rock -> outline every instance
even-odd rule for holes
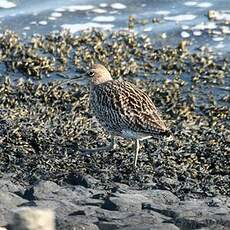
[[[15,194],[10,192],[4,191],[0,191],[0,205],[5,208],[9,210],[14,208],[20,205],[21,204],[26,202],[28,200],[26,200]]]
[[[80,223],[76,225],[75,225],[73,229],[73,226],[68,226],[68,224],[62,227],[63,226],[59,226],[58,225],[57,230],[61,229],[60,230],[66,229],[64,230],[71,230],[75,229],[80,230],[100,230],[97,225],[90,223]]]
[[[55,211],[56,215],[63,215],[61,214],[67,215],[72,212],[72,211],[77,209],[77,206],[71,203],[72,202],[57,200],[38,200],[40,201],[35,201],[36,207],[40,208],[41,209],[47,208]]]
[[[170,230],[179,230],[179,228],[173,224],[167,223],[163,223],[159,224],[153,224],[155,225],[146,224],[131,226],[126,227],[118,229],[121,230],[167,230],[165,229]]]
[[[230,208],[230,197],[218,196],[210,198],[209,198],[206,203],[208,203],[206,204],[210,207],[219,207],[228,206],[226,207]]]
[[[120,223],[124,223],[127,226],[134,226],[138,225],[147,224],[152,225],[157,224],[162,222],[162,220],[159,215],[154,215],[154,213],[140,212],[137,212],[133,213],[129,213],[131,214],[126,217],[128,218],[123,219],[122,222],[119,220]]]
[[[67,183],[73,185],[80,185],[86,188],[91,188],[95,187],[95,185],[99,183],[99,180],[96,179],[89,175],[84,175],[77,173],[73,173],[69,174],[66,180]]]
[[[69,214],[69,216],[76,216],[83,215],[88,216],[92,215],[91,216],[95,215],[97,208],[90,206],[79,206],[78,209],[76,209]]]
[[[53,198],[54,195],[55,197],[55,193],[61,188],[57,184],[51,181],[39,181],[33,188],[32,190],[34,199],[38,200],[43,199],[49,198]]]
[[[14,183],[10,181],[12,180],[8,179],[4,179],[4,177],[0,179],[0,185],[1,191],[4,191],[13,193],[18,192],[22,190],[23,190],[23,187],[21,185],[17,185]]]
[[[22,186],[18,185],[16,185],[9,180],[7,179],[0,179],[0,226],[6,226],[9,222],[12,215],[12,211],[10,210],[14,209],[27,201],[27,200],[24,199],[16,194],[21,188],[22,190]]]
[[[88,199],[83,200],[79,203],[81,204],[94,206],[102,207],[104,203],[104,200],[99,199],[95,199],[88,198]]]
[[[50,210],[44,209],[45,210],[33,208],[21,208],[14,212],[13,220],[10,226],[10,230],[41,230],[39,229],[46,230],[54,230],[55,228],[54,216],[54,212]]]
[[[115,192],[122,193],[128,193],[126,192],[130,191],[130,187],[128,185],[120,183],[115,183],[115,186],[111,189],[112,193],[117,193]]]
[[[0,226],[6,226],[9,222],[12,215],[12,212],[8,209],[5,207],[4,207],[3,203],[2,205],[0,200]]]
[[[151,199],[153,203],[162,204],[170,205],[173,204],[178,204],[180,201],[180,199],[175,195],[171,192],[167,190],[160,190],[157,189],[153,190],[148,190],[141,192],[142,194]]]
[[[111,230],[120,229],[125,226],[124,225],[124,224],[117,223],[113,222],[101,221],[97,224],[100,230]]]
[[[57,218],[56,223],[57,230],[58,229],[62,230],[65,229],[78,229],[81,227],[86,226],[90,229],[91,228],[95,228],[95,226],[94,225],[99,222],[98,218],[90,216],[80,215],[76,216],[66,216],[63,218]]]
[[[220,196],[201,199],[195,199],[187,196],[184,201],[180,201],[171,191],[155,189],[139,190],[134,189],[127,185],[119,183],[109,184],[110,190],[103,190],[100,186],[92,188],[92,186],[72,185],[62,186],[50,181],[40,181],[36,184],[30,187],[16,186],[8,180],[0,179],[0,183],[3,187],[0,187],[0,226],[4,227],[9,223],[15,209],[19,207],[31,207],[42,210],[45,209],[53,210],[56,215],[56,229],[70,229],[109,230],[113,229],[134,230],[157,229],[161,230],[168,229],[174,230],[181,229],[212,229],[230,229],[230,197]]]
[[[213,200],[214,199],[199,200],[195,199],[191,199],[180,203],[180,208],[175,211],[176,212],[176,216],[175,221],[177,225],[178,226],[182,228],[187,228],[189,227],[194,229],[196,228],[209,227],[217,224],[221,224],[221,225],[230,227],[230,208],[221,206],[222,207],[211,207],[207,204],[210,204],[209,200]]]
[[[104,209],[99,209],[97,210],[96,211],[95,216],[102,221],[111,222],[119,220],[122,221],[127,218],[134,213],[130,212],[127,212],[113,211],[108,210]]]
[[[32,191],[32,195],[31,195],[27,198],[32,197],[36,200],[44,200],[42,199],[48,200],[46,199],[53,200],[62,200],[66,201],[67,200],[71,200],[75,202],[73,203],[77,203],[81,201],[86,199],[92,195],[92,192],[84,187],[80,186],[66,186],[61,187],[55,183],[50,181],[41,181],[38,183],[30,189]]]
[[[96,213],[99,220],[101,220],[98,224],[99,228],[102,229],[119,229],[126,226],[131,226],[152,225],[160,223],[162,223],[162,221],[167,220],[167,217],[164,218],[163,216],[157,213],[152,212],[148,213],[146,212],[126,212],[103,210],[97,210]]]
[[[142,203],[145,202],[149,201],[149,199],[144,196],[140,194],[114,194],[116,195],[112,196],[105,200],[105,202],[102,207],[102,208],[114,211],[140,211],[142,208]]]
[[[176,216],[176,212],[175,211],[170,209],[170,207],[164,204],[147,203],[146,203],[143,203],[142,205],[142,209],[145,210],[149,210],[156,211],[154,212],[160,213],[168,217],[174,218]]]

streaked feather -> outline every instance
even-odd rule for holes
[[[134,85],[130,83],[125,81],[113,80],[103,81],[101,84],[91,85],[91,105],[96,116],[100,123],[110,132],[123,136],[124,130],[128,130],[133,133],[137,133],[137,136],[141,134],[144,136],[157,136],[162,134],[167,131],[167,129],[158,112],[154,104],[148,95]]]

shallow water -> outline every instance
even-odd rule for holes
[[[193,1],[171,0],[156,0],[152,1],[144,0],[139,1],[135,0],[120,0],[119,2],[107,0],[68,0],[64,1],[60,0],[18,0],[14,1],[0,0],[0,32],[9,29],[25,35],[30,35],[34,33],[45,33],[56,30],[67,29],[74,33],[87,28],[94,27],[113,30],[127,29],[128,18],[131,14],[139,20],[145,20],[144,25],[138,25],[133,29],[140,33],[145,33],[149,34],[157,46],[166,45],[177,45],[179,40],[184,39],[188,39],[192,44],[190,49],[195,49],[205,45],[214,49],[217,54],[229,53],[230,43],[230,5],[229,0],[211,0],[205,1],[197,0]],[[208,10],[217,10],[219,15],[218,20],[208,20]],[[157,19],[157,23],[153,23],[151,19]]]

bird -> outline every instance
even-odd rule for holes
[[[134,167],[137,167],[138,156],[140,145],[140,141],[151,137],[160,139],[163,136],[170,136],[171,132],[162,119],[156,107],[150,97],[142,90],[135,85],[125,80],[114,80],[106,67],[101,64],[93,64],[88,72],[88,76],[90,77],[90,105],[96,118],[104,129],[111,135],[111,141],[110,145],[104,147],[88,150],[84,150],[93,152],[103,150],[113,150],[116,146],[115,137],[119,136],[130,140],[135,141],[134,150],[135,150]]]

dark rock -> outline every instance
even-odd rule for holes
[[[85,211],[83,210],[78,210],[76,211],[75,211],[69,214],[69,216],[73,216],[82,215],[86,215]]]
[[[118,230],[178,230],[180,229],[176,226],[172,224],[168,223],[162,223],[158,224],[152,224],[154,225],[146,224],[138,225],[123,227],[125,228],[121,228]]]
[[[124,224],[117,223],[111,222],[101,221],[97,223],[98,226],[100,230],[111,230],[120,229],[125,226],[124,225]]]
[[[93,206],[102,207],[104,203],[104,200],[96,199],[88,198],[84,200],[79,203],[80,204],[89,205]]]
[[[93,216],[97,216],[95,215],[97,208],[90,206],[79,206],[77,210],[72,212],[73,213],[68,214],[71,216],[80,215],[91,216],[89,215]]]
[[[98,226],[96,224],[90,223],[76,223],[71,221],[65,220],[63,220],[57,219],[56,224],[56,230],[71,230],[75,229],[80,230],[99,230]]]
[[[122,229],[127,227],[127,229],[143,229],[148,229],[150,225],[151,227],[157,225],[164,224],[161,222],[165,219],[161,218],[162,216],[157,213],[153,213],[134,212],[136,213],[130,212],[126,212],[110,211],[106,211],[102,214],[101,212],[98,216],[99,221],[98,225],[100,229]],[[175,227],[174,229],[178,229],[175,225],[171,225]],[[167,227],[167,224],[165,224],[165,227]],[[99,211],[102,212],[104,211]]]
[[[97,227],[96,224],[98,221],[99,220],[95,217],[89,216],[67,216],[62,218],[57,218],[56,221],[56,228],[57,230],[60,229],[60,230],[67,229],[73,230],[74,229],[81,229],[83,226],[87,226],[88,228],[85,229],[92,229],[90,228],[91,226],[93,230],[94,229],[99,229],[94,227]],[[81,228],[80,227],[81,225]]]
[[[36,203],[37,202],[31,201],[23,203],[19,205],[17,206],[19,207],[36,207],[37,206]]]
[[[101,199],[102,200],[106,198],[106,193],[104,192],[98,192],[94,194],[90,197],[93,199]]]
[[[112,196],[105,200],[105,202],[102,207],[102,208],[110,210],[123,211],[140,211],[142,208],[142,203],[145,202],[149,201],[149,199],[144,196],[140,194],[115,194],[115,195],[113,198]]]
[[[116,187],[115,185],[111,190],[112,193],[117,193],[115,192],[122,193],[127,193],[130,189],[130,187],[128,185],[120,183],[115,183]]]
[[[27,188],[23,194],[20,195],[25,199],[32,201],[35,199],[34,195],[34,191],[33,187],[29,187],[31,188]]]
[[[209,202],[209,199],[203,200],[191,199],[193,200],[188,200],[181,203],[180,207],[176,211],[176,216],[175,221],[176,225],[184,229],[188,228],[193,229],[204,227],[209,227],[217,224],[221,224],[221,225],[230,227],[230,208],[227,207],[222,205],[221,207],[210,207],[207,205],[211,202]]]
[[[68,216],[71,213],[80,209],[81,211],[82,207],[77,205],[76,205],[71,202],[67,201],[55,200],[50,199],[52,200],[40,200],[35,202],[37,207],[40,208],[47,208],[55,211],[57,219],[58,218],[60,218]]]
[[[182,202],[174,194],[166,190],[156,190],[152,189],[146,190],[135,190],[127,185],[118,184],[112,185],[112,192],[101,189],[101,187],[95,188],[87,188],[80,185],[76,185],[60,186],[53,182],[49,181],[40,181],[35,185],[28,187],[16,186],[7,180],[0,179],[0,184],[3,184],[0,188],[0,226],[7,226],[14,210],[19,207],[25,207],[32,206],[43,209],[50,209],[54,211],[56,216],[57,229],[70,229],[109,230],[113,229],[134,230],[145,230],[157,229],[161,230],[168,229],[175,230],[180,229],[184,230],[201,229],[205,230],[224,229],[230,229],[230,197],[220,196],[202,199],[194,199],[188,198]]]
[[[125,223],[128,226],[132,226],[144,224],[148,224],[152,225],[154,224],[161,223],[162,221],[162,219],[158,216],[160,215],[154,215],[154,213],[140,212],[136,212],[131,214],[121,222]]]
[[[161,190],[155,189],[157,190],[149,190],[141,191],[142,194],[151,199],[153,203],[162,204],[170,205],[173,204],[178,204],[180,201],[180,199],[175,195],[171,192],[167,190]]]
[[[71,200],[76,204],[80,203],[83,200],[85,200],[92,195],[91,191],[81,186],[66,186],[61,187],[55,183],[54,182],[46,181],[40,181],[39,183],[32,188],[33,194],[34,199],[39,200],[44,200],[42,199],[49,200],[62,200],[64,201]]]
[[[131,214],[132,216],[132,212],[127,212],[113,211],[102,209],[97,209],[95,215],[100,221],[102,221],[111,222],[116,220],[120,220],[123,221],[121,220],[128,218]]]
[[[230,208],[230,197],[218,196],[211,198],[207,200],[207,203],[209,207],[217,207],[228,206],[226,207]]]
[[[204,223],[196,218],[192,217],[187,217],[189,218],[177,218],[175,222],[175,224],[181,228],[182,229],[199,229],[203,227],[207,227],[207,224]]]
[[[66,180],[66,183],[73,185],[80,185],[86,188],[91,188],[95,187],[95,185],[99,183],[99,180],[96,179],[89,175],[84,175],[77,173],[73,173],[69,174]]]
[[[164,204],[147,203],[143,203],[142,205],[142,209],[145,210],[151,210],[162,214],[169,217],[173,218],[177,215],[175,211],[170,209],[171,208]]]

